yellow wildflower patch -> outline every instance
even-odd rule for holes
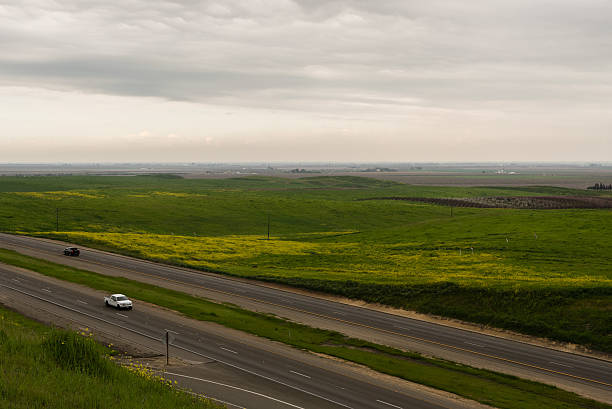
[[[142,198],[157,197],[165,197],[186,198],[199,198],[209,196],[206,194],[198,194],[192,193],[176,192],[154,191],[144,194],[127,194],[128,197]]]
[[[544,272],[507,262],[502,254],[467,250],[462,251],[421,249],[418,243],[404,243],[392,246],[355,243],[334,243],[271,239],[256,235],[238,235],[215,237],[199,237],[136,233],[102,232],[65,232],[60,234],[77,243],[81,240],[94,242],[145,258],[199,268],[217,270],[243,276],[258,276],[328,280],[352,280],[366,283],[417,284],[448,282],[482,286],[496,286],[553,285],[564,286],[587,285],[612,285],[612,279],[600,276],[587,276]]]
[[[47,200],[59,200],[69,198],[99,199],[106,197],[100,193],[69,191],[47,191],[45,192],[13,192],[15,195]]]

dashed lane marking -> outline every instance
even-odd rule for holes
[[[389,405],[388,406],[400,409],[404,409],[401,407],[396,405],[380,400],[377,399],[376,401],[385,405]]]
[[[553,361],[549,361],[549,363],[560,366],[569,367],[567,368],[571,368],[573,367],[565,364],[558,363]]]
[[[298,375],[305,378],[311,379],[311,377],[305,374],[300,373],[292,370],[289,371],[292,373]]]

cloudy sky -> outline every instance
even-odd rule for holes
[[[570,161],[611,161],[612,155],[612,2],[608,0],[217,0],[0,0],[0,162],[167,161]]]

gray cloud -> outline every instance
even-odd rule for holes
[[[425,105],[443,106],[486,101],[527,99],[594,100],[610,98],[610,81],[612,29],[606,17],[612,15],[612,5],[606,1],[478,1],[470,2],[443,0],[427,2],[386,1],[302,1],[278,0],[234,1],[123,1],[118,3],[95,1],[40,1],[5,2],[0,9],[0,80],[5,83],[65,88],[122,95],[153,96],[177,100],[208,101],[224,98],[251,105],[287,106],[287,102],[278,96],[293,93],[291,103],[303,109],[317,109],[316,95],[334,95],[344,101],[359,93],[377,96],[379,100],[402,97],[418,99]]]

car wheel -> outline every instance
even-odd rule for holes
[[[105,306],[108,307],[109,307],[109,305],[108,301],[105,301]]]

